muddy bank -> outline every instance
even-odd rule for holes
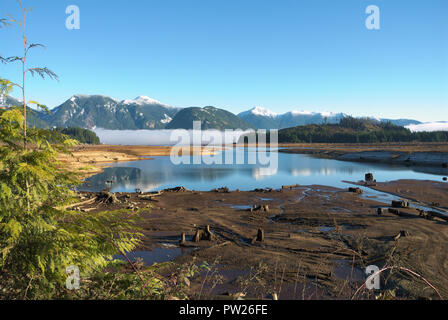
[[[419,216],[418,209],[404,208],[378,215],[378,208],[388,208],[391,204],[382,203],[373,197],[364,197],[360,194],[346,190],[322,186],[293,186],[280,190],[258,190],[250,192],[230,191],[224,188],[208,192],[197,192],[181,188],[155,193],[134,194],[116,193],[111,201],[97,201],[98,193],[83,193],[84,201],[92,202],[72,209],[92,212],[122,208],[141,210],[142,226],[145,231],[144,245],[137,250],[151,256],[155,247],[175,250],[171,256],[168,251],[166,260],[172,260],[180,264],[209,262],[210,270],[192,280],[192,297],[213,299],[225,295],[245,294],[247,298],[263,299],[275,293],[282,299],[350,299],[365,280],[364,271],[366,266],[374,264],[381,268],[385,266],[403,266],[423,276],[435,286],[443,297],[448,298],[448,222],[439,219],[427,220]],[[375,292],[362,290],[357,298],[372,299],[387,292],[401,298],[430,298],[435,299],[439,296],[420,279],[405,272],[395,272],[382,278],[382,290]],[[420,194],[430,194],[433,186],[427,183],[397,181],[382,185],[378,184],[378,188],[397,188],[413,190],[416,197]],[[152,263],[151,257],[146,256],[148,263]],[[446,194],[439,193],[446,200]]]
[[[343,145],[324,145],[320,144],[311,146],[289,146],[289,149],[280,149],[279,152],[289,153],[310,154],[318,157],[349,161],[354,161],[375,162],[413,166],[434,166],[442,168],[448,168],[448,145],[435,143],[426,145],[416,144],[385,144],[365,145],[355,144],[351,145],[347,144]]]
[[[429,181],[403,180],[399,180],[386,183],[377,183],[376,186],[372,186],[373,189],[397,195],[401,197],[422,203],[428,206],[440,207],[444,209],[448,210],[448,183],[446,182]]]

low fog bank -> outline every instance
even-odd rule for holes
[[[194,131],[192,130],[109,130],[98,128],[93,130],[98,136],[102,144],[119,145],[152,145],[161,146],[184,145],[188,145],[193,142],[193,136],[198,137],[202,136],[202,140],[201,144],[206,145],[222,145],[222,142],[231,143],[237,142],[240,136],[248,131],[233,131],[233,130],[224,132],[215,130]]]
[[[421,124],[405,126],[413,132],[420,132],[424,131],[428,132],[437,131],[448,131],[448,122],[446,121],[441,121],[439,122],[423,123]]]

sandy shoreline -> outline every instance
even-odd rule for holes
[[[138,146],[104,145],[83,145],[75,147],[71,151],[72,155],[62,154],[58,155],[58,160],[69,165],[73,169],[78,170],[86,177],[102,172],[106,168],[108,167],[107,163],[137,161],[144,160],[148,160],[154,157],[165,156],[169,156],[173,150],[173,147],[167,146]],[[217,148],[200,147],[196,147],[192,149],[186,148],[183,152],[190,154],[198,154],[200,151],[202,155],[213,154]],[[182,148],[177,152],[182,155]]]

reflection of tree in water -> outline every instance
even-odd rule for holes
[[[443,167],[435,166],[429,167],[431,166],[424,166],[418,167],[420,166],[415,166],[411,168],[413,171],[418,172],[429,174],[440,175],[440,176],[444,175],[444,176],[448,175],[448,169]]]
[[[113,167],[111,168],[107,168],[101,173],[88,178],[86,181],[79,189],[85,191],[100,191],[108,187],[114,188],[118,185],[126,185],[133,184],[137,181],[141,179],[142,175],[142,170],[137,168],[123,167]],[[114,182],[111,184],[107,182],[113,181]]]

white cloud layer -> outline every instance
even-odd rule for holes
[[[438,122],[434,122],[405,126],[413,132],[420,132],[425,131],[429,132],[434,131],[448,131],[448,121],[442,121]]]
[[[174,145],[179,145],[179,136],[182,135],[183,144],[191,144],[187,141],[193,142],[193,130],[112,130],[108,130],[100,128],[97,128],[93,130],[98,136],[102,144],[119,145],[153,145],[157,146]],[[236,142],[243,132],[244,131],[236,131],[222,132],[215,130],[202,130],[202,144],[207,144],[212,141],[211,145],[221,145],[225,140],[224,135],[229,134],[228,138]]]

